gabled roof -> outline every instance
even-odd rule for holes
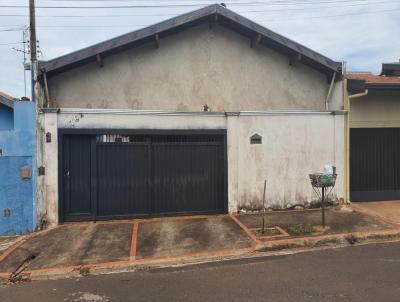
[[[257,42],[296,59],[301,62],[330,76],[335,72],[341,72],[341,63],[332,60],[300,44],[282,36],[236,13],[218,4],[214,4],[161,22],[145,28],[125,34],[54,59],[40,62],[40,70],[45,73],[48,77],[87,63],[96,61],[99,55],[105,57],[135,46],[154,41],[155,37],[161,39],[165,37],[201,23],[215,23],[228,28],[252,39],[257,39]]]
[[[394,76],[389,76],[375,75],[371,73],[365,72],[360,72],[358,73],[346,73],[345,76],[348,79],[362,82],[366,89],[400,89],[400,77]]]
[[[5,93],[0,91],[0,104],[2,104],[10,108],[13,108],[14,106],[14,99],[13,97],[8,95]]]

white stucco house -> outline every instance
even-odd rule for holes
[[[308,203],[316,199],[308,178],[309,173],[321,171],[326,163],[335,165],[339,174],[333,197],[343,198],[344,144],[344,126],[342,64],[267,29],[219,5],[212,5],[45,62],[40,63],[38,95],[41,108],[39,116],[40,130],[38,161],[43,173],[38,176],[38,216],[53,224],[70,221],[144,217],[148,216],[235,212],[241,209],[258,209],[262,206],[263,185],[266,178],[266,200],[268,206],[282,208],[291,205]]]

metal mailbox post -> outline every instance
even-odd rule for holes
[[[338,175],[334,172],[333,174],[327,174],[319,173],[309,174],[310,180],[311,180],[311,184],[316,194],[320,197],[321,201],[322,221],[322,227],[325,228],[325,196],[329,194],[332,190],[334,188],[337,176]],[[326,194],[326,190],[330,187],[330,190],[328,194]],[[321,193],[319,193],[319,189],[321,189]]]

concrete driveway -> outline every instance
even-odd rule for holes
[[[169,257],[178,255],[204,253],[247,248],[251,246],[252,241],[235,221],[228,216],[224,216],[211,219],[210,218],[170,220],[163,220],[145,223],[140,224],[138,235],[136,258],[163,257]]]
[[[211,253],[221,253],[250,248],[252,244],[252,240],[240,226],[228,216],[213,216],[205,217],[199,216],[195,217],[184,217],[112,222],[83,223],[62,225],[53,229],[38,233],[27,240],[20,243],[13,251],[0,257],[0,272],[14,272],[25,265],[27,271],[49,269],[76,266],[77,270],[82,265],[113,263],[121,262],[127,264],[137,261],[189,256],[193,256]]]

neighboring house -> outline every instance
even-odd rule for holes
[[[35,104],[31,102],[23,101],[18,100],[0,92],[0,212],[0,235],[9,235],[30,232],[34,230],[36,225],[36,177],[35,173],[36,159],[36,124],[35,120],[36,112]]]
[[[43,108],[39,117],[43,138],[38,164],[45,173],[40,177],[38,215],[45,216],[50,224],[69,221],[108,219],[146,216],[233,212],[242,209],[258,209],[262,207],[263,185],[267,180],[266,195],[267,206],[282,208],[299,204],[306,204],[316,200],[307,174],[322,171],[325,164],[335,164],[339,175],[333,198],[343,198],[344,148],[344,128],[342,64],[275,33],[219,5],[212,5],[118,37],[40,64],[38,102]]]
[[[346,73],[348,91],[349,95],[356,95],[349,100],[350,109],[349,119],[350,131],[350,180],[349,185],[351,201],[400,200],[400,71],[400,63],[382,64],[382,72],[379,76],[368,73]]]

